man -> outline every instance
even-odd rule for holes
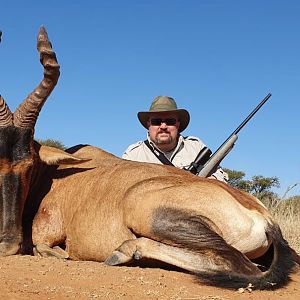
[[[206,146],[199,138],[191,136],[184,137],[180,134],[188,125],[190,120],[190,116],[188,111],[184,109],[177,109],[177,104],[173,98],[166,96],[158,96],[153,101],[148,112],[138,112],[137,116],[140,122],[148,131],[147,140],[138,142],[129,146],[121,158],[137,161],[173,165],[179,168],[186,168],[193,162],[200,151]],[[219,166],[214,174],[210,177],[226,182],[228,179],[228,175]]]

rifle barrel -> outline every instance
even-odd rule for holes
[[[225,145],[230,138],[234,135],[237,135],[239,131],[243,128],[254,115],[271,96],[271,93],[269,93],[257,106],[247,117],[238,127],[238,128],[234,130],[234,131],[228,138],[215,152],[215,153]]]
[[[204,177],[208,176],[213,169],[213,168],[217,166],[228,153],[232,148],[234,144],[238,137],[237,135],[239,131],[243,128],[254,115],[265,103],[271,96],[270,92],[257,106],[247,117],[234,131],[226,140],[213,154],[205,164],[204,166],[200,166],[197,168],[197,172],[198,176],[203,177]]]
[[[247,123],[254,115],[265,103],[271,96],[273,94],[269,93],[257,106],[248,116],[239,126],[233,133],[233,134],[237,134]]]

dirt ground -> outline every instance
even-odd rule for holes
[[[157,299],[184,299],[215,300],[242,299],[265,300],[270,299],[274,300],[279,299],[283,300],[300,299],[300,273],[292,274],[292,280],[286,287],[273,291],[246,291],[242,293],[201,285],[195,282],[192,275],[179,272],[152,268],[126,267],[110,267],[101,263],[64,260],[60,260],[53,258],[44,258],[29,256],[17,256],[13,256],[0,258],[0,299],[13,300],[28,299],[32,300],[41,299],[57,299],[61,300],[68,299]]]

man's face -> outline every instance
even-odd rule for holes
[[[152,113],[149,118],[148,123],[149,137],[161,150],[165,151],[169,151],[173,149],[177,145],[178,130],[180,123],[178,117],[175,113]]]

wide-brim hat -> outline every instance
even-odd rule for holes
[[[138,112],[137,116],[142,125],[147,129],[148,129],[147,123],[152,113],[161,113],[170,112],[175,113],[178,117],[180,124],[178,131],[181,132],[186,129],[188,125],[190,120],[190,116],[188,111],[184,109],[178,109],[176,103],[174,99],[168,96],[157,96],[153,101],[151,104],[149,111],[145,112]]]

